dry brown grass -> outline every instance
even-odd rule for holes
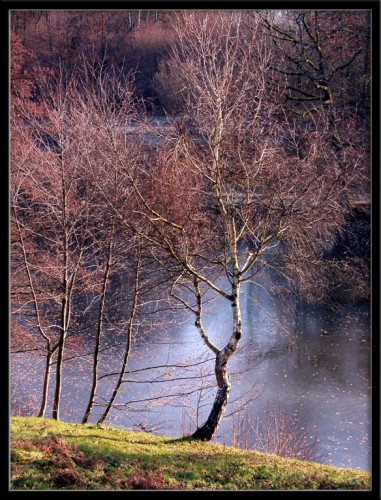
[[[163,473],[161,470],[149,471],[136,470],[135,472],[124,481],[124,486],[128,489],[156,490],[166,490],[171,489],[175,490],[186,489],[182,483],[176,482],[169,483],[165,478]]]

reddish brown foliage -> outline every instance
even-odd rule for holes
[[[148,471],[138,470],[126,479],[121,481],[119,484],[120,487],[124,489],[152,490],[175,490],[184,489],[183,485],[177,482],[175,483],[170,483],[166,480],[162,471],[160,470]]]
[[[72,469],[59,469],[54,479],[54,483],[57,488],[63,488],[71,486],[79,486],[83,483],[79,473]]]
[[[32,96],[34,86],[30,69],[28,69],[28,64],[35,62],[35,55],[24,47],[21,40],[13,33],[11,33],[11,93],[18,96],[19,98],[30,99]]]

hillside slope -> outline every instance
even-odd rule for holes
[[[69,424],[48,419],[11,417],[11,490],[53,490],[62,489],[85,490],[127,490],[131,489],[192,490],[295,490],[315,489],[370,490],[370,476],[367,472],[343,469],[269,455],[208,443],[154,436],[147,433],[137,433],[105,426]]]

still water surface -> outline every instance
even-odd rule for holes
[[[371,470],[370,453],[370,323],[368,306],[346,306],[338,312],[300,306],[294,316],[292,341],[278,329],[270,311],[254,304],[252,300],[254,293],[249,284],[244,290],[241,302],[244,333],[240,347],[230,364],[232,386],[227,415],[243,401],[248,401],[247,410],[252,419],[264,413],[269,404],[276,404],[278,408],[296,419],[300,428],[318,435],[320,462],[338,466]],[[127,407],[121,406],[113,409],[107,423],[122,427],[149,428],[153,426],[160,435],[177,436],[184,431],[193,430],[198,415],[199,424],[206,418],[215,393],[214,387],[200,391],[200,386],[214,380],[207,375],[213,373],[213,362],[192,323],[179,323],[171,330],[165,332],[160,328],[150,334],[149,340],[134,342],[129,365],[129,371],[117,401],[119,404],[128,403]],[[35,414],[33,409],[39,401],[43,368],[42,358],[26,354],[12,355],[12,376],[11,380],[12,414]],[[89,396],[89,376],[91,368],[91,357],[71,360],[65,364],[61,416],[62,420],[80,422]],[[205,320],[205,326],[213,342],[220,346],[228,339],[230,325],[229,306],[217,301]],[[119,347],[102,352],[101,375],[119,370],[123,350]],[[224,419],[215,441],[231,445],[233,417]],[[100,380],[98,403],[102,403],[111,393],[115,376]],[[137,368],[166,365],[182,365],[190,361],[198,365],[185,369],[161,368],[133,373]],[[101,407],[96,407],[89,422],[96,422],[101,413]],[[144,401],[151,397],[158,398],[153,401]],[[114,342],[111,334],[107,340]],[[47,416],[52,411],[48,406]]]

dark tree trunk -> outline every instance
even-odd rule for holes
[[[218,388],[214,403],[212,409],[206,422],[191,435],[191,438],[206,441],[210,441],[217,430],[226,408],[231,386],[229,381],[229,377],[227,373],[227,362],[229,358],[224,350],[219,352],[216,358],[215,372]]]
[[[122,384],[123,380],[127,367],[131,345],[132,333],[134,325],[134,320],[136,313],[138,303],[139,287],[139,277],[141,262],[141,258],[139,254],[139,258],[136,264],[134,284],[134,290],[131,308],[130,312],[126,343],[124,358],[118,379],[112,395],[108,403],[107,404],[104,412],[98,421],[98,425],[99,424],[103,423],[106,418],[111,410],[120,388]]]
[[[55,352],[55,349],[51,350],[49,350],[47,356],[46,360],[44,380],[43,385],[43,389],[42,400],[40,408],[38,415],[38,417],[44,417],[45,415],[46,408],[47,404],[47,400],[49,387],[51,371],[52,362],[52,358]]]
[[[206,345],[216,354],[215,370],[216,380],[218,388],[214,403],[208,418],[205,423],[192,434],[190,438],[206,441],[210,441],[216,432],[223,416],[227,405],[231,387],[227,370],[227,364],[230,358],[237,350],[242,334],[242,324],[239,300],[240,292],[239,273],[237,255],[235,244],[232,245],[233,263],[233,269],[234,273],[232,287],[232,293],[229,299],[231,302],[233,322],[233,331],[229,341],[223,349],[219,350],[213,345],[207,337],[201,323],[201,296],[196,279],[195,286],[196,294],[198,301],[198,308],[196,314],[197,319],[196,324]],[[234,224],[232,221],[232,241],[236,242],[236,233]]]
[[[62,370],[63,360],[64,346],[66,338],[66,334],[62,334],[59,343],[58,354],[56,372],[56,384],[53,405],[52,418],[55,420],[59,420],[59,410],[61,390],[62,380]]]
[[[87,422],[93,408],[98,382],[98,373],[99,353],[103,328],[104,313],[106,304],[106,298],[109,276],[112,264],[112,252],[114,228],[114,223],[113,223],[110,234],[108,249],[108,253],[104,276],[103,275],[102,291],[100,301],[98,319],[98,323],[95,348],[93,360],[93,378],[91,390],[88,405],[82,420],[83,424]]]

